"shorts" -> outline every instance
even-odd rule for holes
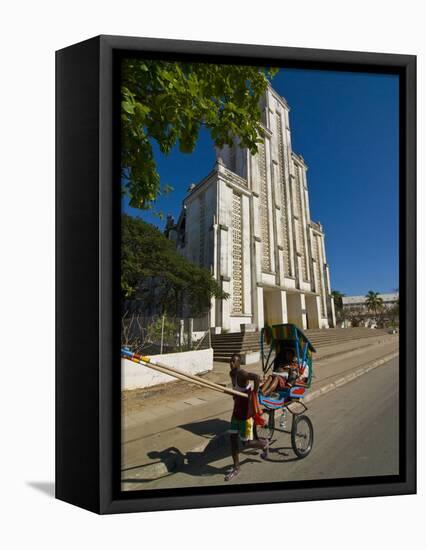
[[[241,441],[249,441],[253,440],[253,418],[250,418],[243,420],[238,419],[233,416],[231,419],[231,428],[227,431],[231,434],[238,434]]]

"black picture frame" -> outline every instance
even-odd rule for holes
[[[101,514],[159,510],[405,494],[416,493],[416,56],[372,53],[110,36],[99,36],[56,52],[56,399],[56,498]],[[400,363],[400,475],[383,478],[359,478],[310,482],[290,482],[283,484],[200,488],[162,491],[120,492],[120,352],[118,287],[119,273],[119,221],[120,217],[119,164],[117,160],[117,120],[114,115],[117,98],[117,59],[129,52],[172,59],[208,59],[213,62],[230,61],[303,68],[399,74],[400,88],[400,298],[401,302]]]

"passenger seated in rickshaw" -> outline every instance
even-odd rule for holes
[[[304,362],[300,369],[294,350],[289,348],[283,351],[283,357],[277,357],[276,362],[278,366],[274,369],[273,373],[264,380],[260,386],[261,393],[265,396],[269,396],[277,391],[292,387],[295,385],[302,385],[307,383],[309,376],[308,366]]]

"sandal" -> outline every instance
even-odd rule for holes
[[[224,480],[227,481],[229,481],[236,477],[240,472],[240,468],[232,468],[232,470],[226,475]]]
[[[262,459],[267,459],[269,455],[269,441],[267,440],[262,452],[260,456],[261,456]]]

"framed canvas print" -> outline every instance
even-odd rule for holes
[[[109,513],[415,493],[416,488],[415,223],[415,176],[416,56],[102,36],[57,51],[57,240],[56,497],[98,513]]]

